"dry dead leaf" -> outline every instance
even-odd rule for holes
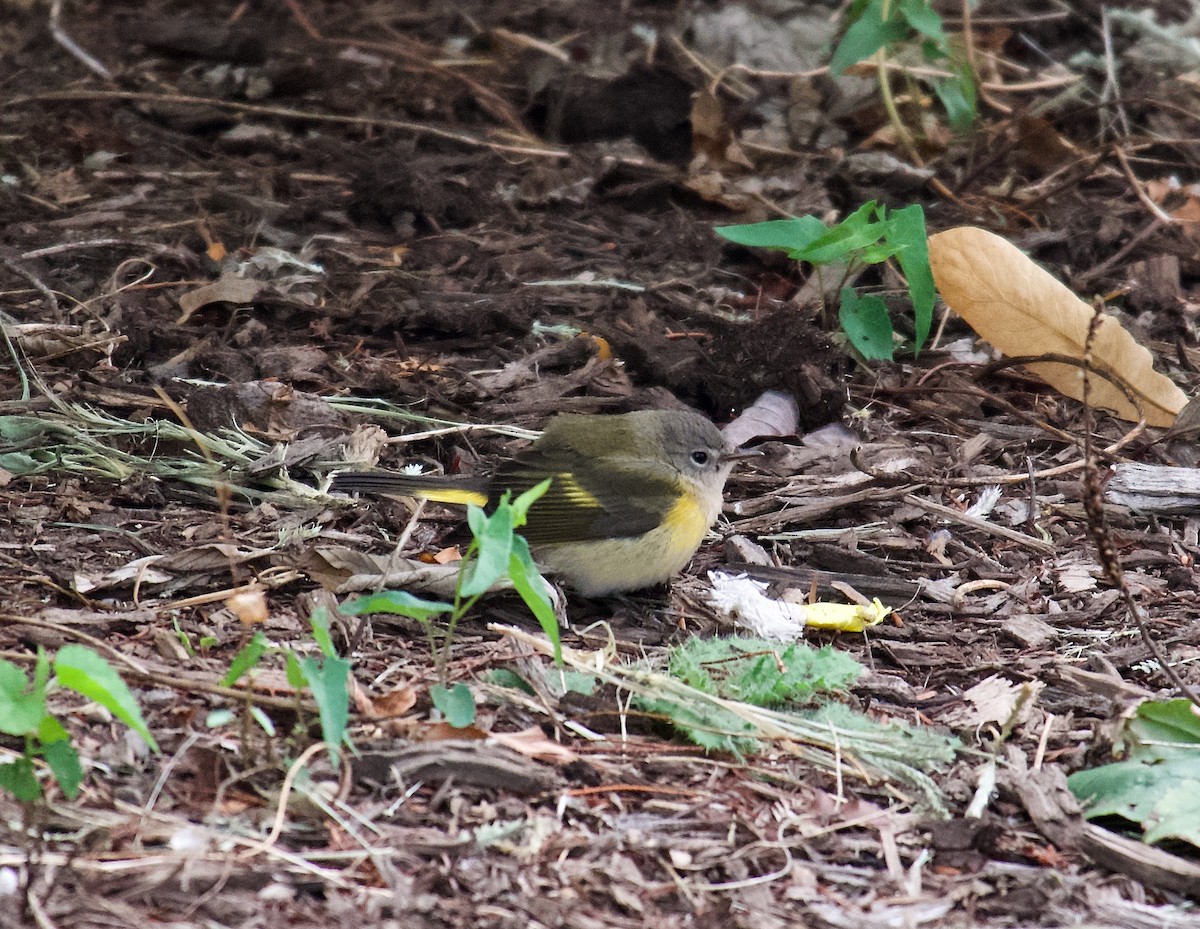
[[[431,562],[437,564],[442,565],[455,563],[462,561],[462,554],[460,550],[457,546],[446,547],[431,555]]]
[[[417,690],[411,685],[402,685],[377,697],[371,697],[352,677],[349,686],[352,700],[358,712],[369,719],[378,720],[393,719],[404,715],[415,706],[417,699]]]
[[[1079,149],[1057,131],[1053,124],[1047,119],[1026,114],[1018,118],[1012,131],[1019,156],[1029,165],[1043,172],[1049,172],[1081,157]]]
[[[242,624],[247,626],[265,623],[270,614],[264,590],[259,589],[251,590],[242,589],[230,595],[225,601],[225,605],[238,619]]]
[[[382,695],[374,701],[376,710],[383,716],[400,716],[406,714],[415,706],[417,698],[417,691],[412,685],[402,685]]]
[[[465,740],[480,741],[488,739],[490,734],[475,725],[463,727],[454,727],[449,722],[439,721],[426,724],[415,736],[422,741],[428,742],[443,741],[461,741]]]
[[[202,307],[215,303],[228,303],[236,305],[245,305],[253,302],[266,285],[262,281],[226,275],[214,282],[180,295],[179,304],[182,311],[175,323],[179,325],[186,323],[193,314]]]
[[[369,718],[377,718],[380,714],[376,710],[374,702],[370,696],[358,683],[352,675],[347,682],[351,701],[359,714]]]
[[[929,254],[935,282],[946,303],[993,346],[1010,356],[1056,353],[1082,359],[1094,310],[1005,239],[977,227],[958,227],[929,237]],[[1188,398],[1173,382],[1153,369],[1153,357],[1113,317],[1101,317],[1091,346],[1094,366],[1101,372],[1108,371],[1125,381],[1140,402],[1148,424],[1168,428]],[[1029,369],[1063,394],[1082,400],[1083,369],[1063,363],[1028,364]],[[1101,377],[1091,378],[1090,401],[1096,407],[1111,410],[1120,418],[1135,422],[1140,418],[1138,410],[1118,387]]]
[[[692,130],[693,154],[704,158],[707,163],[714,166],[735,165],[750,169],[754,166],[736,141],[733,130],[727,119],[724,105],[719,98],[707,90],[702,90],[694,97],[690,119]]]
[[[528,729],[513,733],[492,733],[491,737],[493,741],[532,759],[559,764],[566,764],[577,760],[579,756],[564,745],[547,738],[539,727],[533,726]]]
[[[722,434],[733,446],[741,446],[751,439],[766,436],[775,437],[795,434],[799,426],[799,416],[798,405],[794,397],[788,392],[771,390],[765,392],[737,418],[722,428]]]
[[[1194,241],[1200,240],[1200,196],[1193,195],[1188,197],[1180,206],[1171,211],[1171,215],[1185,234]]]
[[[962,694],[962,703],[949,707],[939,714],[938,721],[955,729],[971,729],[988,724],[998,724],[1009,726],[1027,720],[1045,684],[1039,681],[1031,681],[1019,684],[1012,683],[998,675],[993,675],[970,688]]]

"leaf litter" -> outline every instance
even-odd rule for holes
[[[0,849],[0,891],[58,925],[201,918],[229,925],[404,921],[404,925],[704,923],[1187,924],[1187,848],[1147,849],[1080,821],[1064,777],[1105,762],[1123,699],[1169,687],[1126,621],[1084,538],[1080,407],[1021,369],[979,366],[976,347],[864,368],[846,359],[813,301],[837,283],[717,240],[713,226],[792,216],[842,217],[882,193],[940,208],[935,229],[986,224],[1088,299],[1105,292],[1159,369],[1187,387],[1197,361],[1190,321],[1199,302],[1194,247],[1194,84],[1140,50],[1182,31],[1166,4],[1155,19],[1118,16],[1115,57],[1104,63],[1100,20],[1067,10],[1043,18],[1010,3],[974,35],[990,104],[974,142],[933,127],[916,165],[860,78],[833,106],[816,68],[831,35],[783,14],[589,7],[545,13],[474,5],[469,20],[372,6],[290,5],[268,26],[256,9],[207,10],[151,53],[129,40],[177,19],[158,5],[116,3],[55,13],[54,34],[152,85],[115,94],[97,77],[64,86],[64,65],[97,73],[59,41],[20,46],[21,93],[0,109],[15,157],[4,177],[6,308],[10,356],[0,414],[6,482],[4,657],[30,666],[36,648],[89,644],[125,675],[166,755],[154,760],[113,735],[104,713],[83,703],[55,707],[91,765],[79,803],[58,802],[34,860],[30,835],[10,826]],[[578,675],[609,675],[585,694],[538,657],[536,643],[486,628],[522,615],[502,597],[458,631],[448,676],[476,687],[475,729],[528,750],[465,749],[431,713],[432,660],[417,627],[335,621],[332,633],[366,699],[401,693],[392,718],[357,717],[352,737],[364,752],[411,741],[407,766],[383,765],[375,788],[344,782],[320,755],[294,763],[318,733],[316,707],[277,664],[232,689],[219,685],[248,633],[230,592],[262,596],[268,639],[311,655],[307,599],[374,558],[375,578],[411,522],[404,555],[437,552],[466,540],[451,512],[351,511],[319,491],[363,419],[398,435],[363,452],[469,472],[514,451],[556,411],[609,412],[683,401],[726,423],[768,388],[798,400],[799,430],[786,415],[760,461],[734,478],[721,531],[758,541],[757,563],[735,566],[808,602],[849,586],[900,616],[857,634],[809,633],[868,667],[837,701],[838,720],[806,720],[721,695],[719,707],[756,731],[741,755],[700,751],[628,701],[633,688],[686,705],[717,705],[665,674],[669,646],[729,629],[707,602],[706,570],[731,562],[714,535],[670,593],[621,604],[569,604]],[[1183,673],[1196,668],[1195,527],[1187,513],[1153,522],[1120,502],[1166,496],[1162,483],[1132,487],[1133,467],[1186,465],[1187,442],[1164,447],[1108,418],[1096,435],[1123,481],[1107,512],[1126,578]],[[852,712],[885,730],[899,720],[943,746],[926,757],[848,722]],[[1109,77],[1149,91],[1081,110],[1069,88]],[[1190,835],[1186,792],[1173,792],[1153,831],[1170,838]],[[210,38],[247,19],[262,48],[244,61]],[[1155,125],[1153,159],[1124,158],[1131,122]],[[710,24],[718,14],[773,38],[767,46]],[[229,288],[220,263],[254,268],[255,288]],[[834,420],[852,435],[830,445],[802,434]],[[1147,366],[1108,363],[1136,392]],[[983,486],[1002,488],[990,512],[969,512]],[[865,146],[886,146],[893,161],[871,174]],[[1062,65],[1015,59],[1036,44]],[[47,14],[36,6],[12,19],[37,29]],[[572,83],[585,59],[610,73]],[[951,817],[938,825],[918,811],[941,803]],[[865,283],[899,293],[889,269]],[[1040,127],[1018,115],[1037,99]],[[949,729],[969,748],[951,758]],[[925,183],[957,183],[936,198]]]

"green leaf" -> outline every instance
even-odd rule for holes
[[[883,14],[885,0],[870,0],[856,20],[850,25],[834,53],[829,65],[831,74],[838,76],[853,64],[867,59],[886,46],[904,39],[910,34],[910,27],[896,12],[894,5],[886,21]]]
[[[297,655],[290,650],[285,653],[285,668],[287,681],[292,688],[298,691],[302,689],[306,684],[306,677]]]
[[[513,670],[506,668],[499,668],[491,671],[486,675],[487,682],[493,686],[517,690],[529,696],[536,696],[536,691],[526,680]]]
[[[862,247],[854,257],[864,264],[876,264],[884,262],[896,256],[896,246],[891,242],[885,239],[884,240]],[[892,226],[889,221],[883,234],[888,235]]]
[[[178,615],[173,613],[172,618],[172,628],[181,646],[189,658],[194,658],[196,654],[191,642],[189,635],[181,628]]]
[[[860,297],[851,287],[842,289],[839,320],[844,331],[852,344],[867,360],[893,360],[893,331],[886,304],[882,298],[874,295]]]
[[[47,686],[50,678],[50,659],[45,649],[39,645],[35,667],[33,693],[45,692]]]
[[[503,499],[491,516],[487,516],[477,507],[468,507],[468,517],[470,522],[473,510],[477,514],[470,525],[478,546],[476,557],[463,568],[464,573],[460,591],[462,596],[469,597],[484,593],[507,572],[513,541],[513,511],[510,503]]]
[[[73,800],[78,796],[83,777],[83,772],[77,751],[70,742],[65,740],[51,742],[42,746],[41,754],[67,798]]]
[[[786,645],[753,637],[740,636],[726,639],[693,639],[671,650],[669,668],[672,675],[702,692],[767,708],[810,701],[817,694],[845,692],[861,674],[862,666],[849,656],[828,646],[815,649],[802,643]]]
[[[253,705],[249,709],[251,716],[259,725],[269,737],[274,737],[276,734],[276,728],[270,717],[259,706]]]
[[[815,264],[825,264],[850,258],[857,252],[879,244],[886,236],[889,226],[884,208],[878,207],[875,201],[869,201],[833,227],[823,236],[811,243],[803,252],[803,259]]]
[[[845,692],[862,672],[862,666],[848,655],[826,646],[816,650],[802,643],[787,646],[757,638],[741,636],[723,639],[691,639],[670,651],[669,673],[701,693],[769,708],[809,702],[820,694]],[[685,704],[677,700],[650,698],[636,701],[644,709],[665,716],[697,744],[708,749],[741,752],[753,750],[757,744],[755,727],[731,711],[695,699]]]
[[[1126,721],[1124,729],[1116,743],[1118,750],[1133,760],[1151,762],[1182,757],[1195,758],[1200,748],[1200,720],[1186,699],[1165,701],[1146,701],[1141,704],[1134,715]]]
[[[336,764],[342,742],[347,738],[349,710],[348,682],[351,664],[344,659],[334,656],[326,656],[322,659],[307,656],[299,660],[299,667],[318,707],[323,739],[331,758]]]
[[[48,713],[40,722],[36,735],[38,741],[45,745],[61,741],[69,740],[69,734],[60,721]]]
[[[464,728],[473,724],[475,720],[476,706],[473,695],[468,687],[460,682],[448,688],[440,683],[431,687],[430,694],[434,706],[441,711],[447,722],[454,728]]]
[[[565,691],[579,694],[585,696],[590,696],[595,693],[598,683],[597,679],[594,675],[576,671],[568,670],[562,673],[562,681],[565,686]]]
[[[946,112],[949,123],[955,132],[962,133],[970,129],[977,117],[977,94],[975,82],[968,66],[963,65],[957,68],[958,76],[954,78],[944,78],[932,82],[932,88]]]
[[[885,210],[874,201],[869,201],[831,228],[813,216],[738,226],[717,227],[715,231],[727,239],[745,245],[786,251],[791,259],[822,265],[855,257],[873,264],[892,256],[893,250],[883,241],[889,227]]]
[[[900,16],[917,32],[944,46],[947,40],[941,16],[930,6],[929,0],[899,0],[898,8]]]
[[[552,483],[553,478],[548,478],[530,488],[518,496],[511,504],[513,512],[513,521],[514,529],[526,525],[526,519],[529,508],[548,491]]]
[[[5,764],[0,764],[0,789],[6,790],[18,801],[24,803],[31,803],[37,801],[42,795],[41,788],[36,778],[32,761],[23,757]]]
[[[0,732],[16,736],[22,736],[34,733],[46,715],[45,696],[45,686],[27,691],[30,687],[30,683],[24,672],[13,663],[0,659]]]
[[[545,583],[531,556],[527,541],[519,535],[513,538],[508,573],[514,588],[537,619],[548,639],[553,644],[555,661],[561,665],[562,659],[559,623],[545,589]]]
[[[670,696],[635,697],[636,705],[665,717],[698,744],[707,748],[743,752],[756,748],[760,737],[768,741],[774,737],[772,722],[765,733],[753,721],[753,714],[734,712],[737,705],[769,706],[779,718],[814,723],[836,734],[849,756],[895,774],[904,769],[915,775],[916,768],[937,767],[953,760],[959,742],[929,729],[895,723],[882,725],[835,701],[824,702],[824,694],[846,692],[863,668],[850,657],[828,646],[815,650],[802,643],[788,646],[747,636],[727,639],[693,639],[671,650],[669,672],[689,687],[669,690]],[[715,705],[705,694],[735,703],[729,707]]]
[[[1127,722],[1119,742],[1128,754],[1127,760],[1073,773],[1068,779],[1068,786],[1086,807],[1085,817],[1118,816],[1141,825],[1145,842],[1179,839],[1200,847],[1200,721],[1187,699],[1144,702]]]
[[[368,595],[359,596],[342,603],[339,608],[342,612],[352,615],[362,615],[376,613],[400,615],[426,623],[434,616],[453,611],[453,604],[422,599],[404,591],[383,591]]]
[[[1176,839],[1188,842],[1194,846],[1200,846],[1200,802],[1196,802],[1200,794],[1200,779],[1197,775],[1197,767],[1194,760],[1190,775],[1181,773],[1178,780],[1165,786],[1165,790],[1154,806],[1154,819],[1149,823],[1143,838],[1148,843],[1156,843],[1168,839]]]
[[[332,641],[329,631],[329,621],[328,610],[321,604],[313,610],[309,620],[315,642],[322,654],[328,657],[338,657]]]
[[[895,246],[897,260],[907,280],[914,311],[915,334],[914,341],[914,354],[918,354],[928,337],[932,322],[936,290],[929,259],[927,241],[928,237],[922,208],[918,203],[891,213],[890,222],[889,241]]]
[[[58,680],[62,685],[102,705],[142,737],[148,746],[157,753],[158,747],[143,718],[136,700],[116,671],[99,655],[87,647],[72,644],[65,646],[58,651],[54,663],[55,672]]]
[[[231,662],[229,670],[221,681],[221,686],[232,687],[246,673],[257,665],[269,647],[269,643],[262,631],[256,631],[251,640],[236,654]]]
[[[794,258],[812,243],[826,234],[829,230],[817,217],[809,215],[801,217],[757,223],[716,227],[714,231],[725,239],[744,246],[783,250]]]
[[[0,467],[16,476],[23,477],[32,475],[49,466],[41,464],[33,457],[24,453],[8,453],[0,455]]]
[[[470,503],[467,508],[467,514],[468,526],[473,535],[476,539],[486,531],[488,519],[487,513],[481,508]],[[507,492],[502,497],[499,505],[507,504],[508,498]]]
[[[709,751],[720,751],[741,754],[754,751],[759,745],[756,728],[732,712],[705,702],[686,704],[670,699],[640,698],[634,699],[639,708],[649,714],[663,717],[695,744]]]

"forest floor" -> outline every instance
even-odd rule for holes
[[[102,654],[130,685],[161,754],[96,705],[60,688],[50,698],[86,765],[81,796],[71,801],[43,775],[46,800],[29,811],[0,798],[0,925],[97,926],[685,927],[1200,926],[1196,847],[1150,849],[1082,820],[1065,776],[1109,760],[1122,714],[1143,697],[1176,695],[1096,560],[1084,499],[1086,410],[1020,369],[998,367],[961,321],[938,310],[932,344],[913,356],[911,311],[894,267],[857,271],[849,283],[887,297],[903,345],[893,362],[857,362],[836,325],[841,272],[730,244],[713,228],[792,215],[838,221],[867,202],[923,207],[930,232],[974,224],[1010,240],[1087,301],[1101,297],[1189,396],[1200,381],[1200,29],[1167,0],[1107,14],[1095,0],[984,2],[969,25],[946,6],[944,24],[982,79],[975,122],[955,133],[926,80],[943,65],[907,51],[838,79],[826,70],[844,5],[626,2],[400,3],[76,0],[59,10],[0,0],[0,273],[7,357],[0,367],[1,658],[30,671],[37,652],[80,643]],[[512,594],[486,598],[458,627],[442,667],[419,621],[338,617],[336,602],[403,537],[406,554],[451,558],[470,540],[453,508],[359,503],[322,492],[328,472],[367,458],[477,472],[522,448],[551,415],[689,406],[725,425],[768,389],[795,397],[801,424],[729,479],[726,512],[685,572],[668,587],[589,602],[567,591],[563,635],[576,681],[595,668],[595,686],[564,690],[531,616]],[[762,558],[752,572],[803,598],[841,599],[836,581],[896,610],[867,631],[807,635],[864,666],[834,702],[914,747],[891,768],[854,743],[771,731],[706,751],[685,738],[678,717],[628,696],[682,644],[735,631],[710,598],[709,572]],[[1155,640],[1192,687],[1200,686],[1196,519],[1108,507],[1109,537]],[[311,614],[334,614],[333,642],[352,667],[351,751],[327,758],[310,698],[285,671],[284,649],[314,655]],[[1157,430],[1098,416],[1095,446],[1122,445],[1099,463],[1195,464]],[[472,726],[452,729],[430,702],[433,684],[467,683],[478,705]],[[256,628],[274,648],[232,687],[221,682]],[[1002,488],[986,518],[965,515],[990,485]],[[2,736],[0,761],[15,758],[23,742]]]

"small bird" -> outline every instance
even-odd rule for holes
[[[725,481],[736,461],[759,454],[735,450],[712,423],[695,412],[673,410],[607,415],[558,414],[534,444],[500,466],[490,478],[410,475],[383,471],[340,472],[332,477],[332,491],[415,496],[437,502],[486,506],[496,503],[507,489],[515,497],[549,477],[552,482],[547,492],[530,507],[526,526],[521,529],[542,568],[567,580],[581,594],[594,597],[664,583],[687,564],[721,511]]]

